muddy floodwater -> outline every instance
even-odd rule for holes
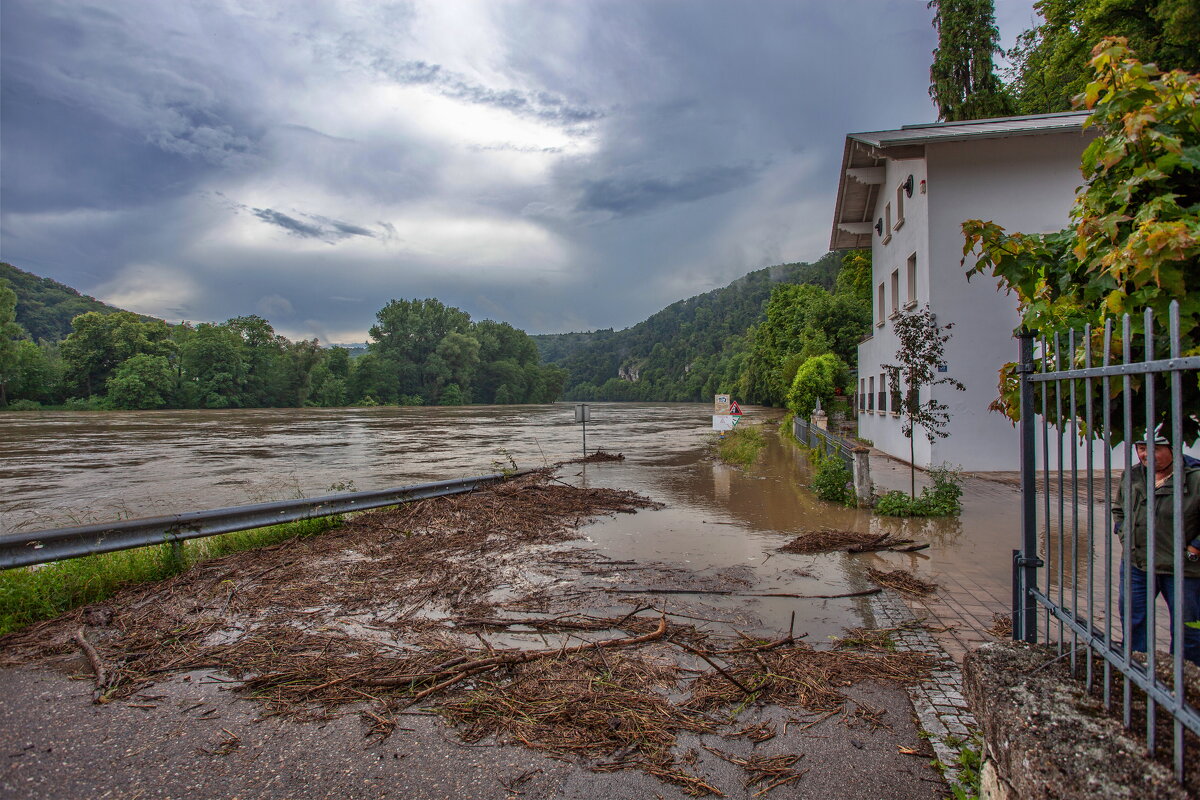
[[[173,513],[350,490],[366,490],[489,473],[509,466],[535,467],[580,457],[583,431],[574,421],[571,404],[517,407],[297,409],[83,413],[17,413],[0,416],[0,533]],[[610,558],[675,564],[710,577],[714,589],[830,594],[864,588],[866,567],[909,569],[939,582],[953,581],[986,606],[1006,598],[1010,548],[1015,545],[1017,503],[1012,489],[985,481],[969,482],[962,519],[902,521],[823,503],[808,492],[808,462],[798,449],[775,436],[779,410],[749,407],[745,422],[763,424],[769,444],[754,467],[744,470],[716,462],[708,451],[711,407],[699,404],[596,404],[587,428],[587,448],[625,454],[625,461],[563,466],[559,476],[569,482],[636,490],[666,505],[663,509],[601,520],[585,529],[588,542]],[[915,554],[797,556],[776,554],[777,548],[798,532],[823,527],[902,533],[933,546]],[[852,601],[806,604],[807,627],[833,632],[854,618]],[[761,597],[750,604],[758,619],[746,623],[780,629],[796,603]],[[885,464],[873,465],[883,489],[907,483],[907,470]]]

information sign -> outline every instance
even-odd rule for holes
[[[728,415],[730,412],[731,401],[731,396],[727,394],[715,394],[714,411],[714,415]]]
[[[713,415],[713,431],[726,431],[733,430],[737,425],[740,418],[729,414],[722,415]]]

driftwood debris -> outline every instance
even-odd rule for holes
[[[805,554],[839,551],[858,553],[885,551],[910,552],[927,548],[929,544],[916,544],[915,540],[896,537],[892,533],[874,534],[857,531],[824,529],[805,532],[780,548],[779,552]]]
[[[620,594],[682,594],[715,595],[750,597],[776,597],[806,599],[828,599],[851,598],[878,594],[881,590],[877,588],[847,593],[823,595],[812,595],[789,593],[759,593],[741,592],[729,590],[709,590],[665,588],[651,589],[627,588],[629,589],[607,588],[605,592]]]
[[[81,627],[75,632],[73,639],[83,651],[92,669],[95,680],[95,688],[93,694],[93,702],[98,703],[104,702],[103,693],[108,684],[108,674],[96,649],[87,640],[84,633],[85,629]]]

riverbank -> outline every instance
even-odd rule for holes
[[[761,571],[719,558],[721,546],[746,547],[741,530],[714,524],[705,534],[720,568],[619,551],[624,531],[669,550],[668,529],[682,514],[628,492],[597,486],[622,465],[600,464],[508,484],[486,492],[361,515],[344,528],[265,551],[227,555],[157,585],[126,590],[100,609],[92,607],[0,641],[5,663],[0,684],[20,681],[39,690],[0,712],[18,757],[5,777],[6,787],[62,797],[111,788],[118,796],[293,796],[301,779],[306,797],[508,797],[512,788],[539,797],[750,796],[773,785],[770,797],[875,797],[884,785],[891,797],[940,798],[948,789],[918,754],[928,752],[912,722],[903,685],[920,680],[937,666],[924,654],[890,649],[891,633],[862,631],[835,643],[815,621],[833,612],[853,628],[864,597],[840,598],[797,562]],[[107,674],[102,684],[67,683],[54,672],[94,673],[78,640],[90,642]],[[759,596],[790,570],[792,598]],[[774,603],[789,603],[797,622],[781,627]],[[637,509],[586,527],[589,516]],[[56,703],[53,718],[46,717],[41,696]],[[853,591],[856,578],[835,580]],[[410,712],[437,713],[445,723]]]

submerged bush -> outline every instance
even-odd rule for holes
[[[902,517],[928,517],[957,516],[961,511],[962,482],[961,473],[957,470],[945,466],[930,469],[929,474],[933,481],[933,486],[924,488],[919,496],[914,498],[902,491],[891,491],[877,499],[874,511],[879,515]]]
[[[815,449],[809,451],[810,460],[814,467],[814,473],[810,487],[820,499],[849,506],[856,505],[856,496],[853,485],[853,475],[840,456],[824,454],[821,450]]]
[[[716,441],[716,455],[726,463],[747,467],[755,461],[759,453],[766,443],[764,436],[757,426],[737,427]]]

